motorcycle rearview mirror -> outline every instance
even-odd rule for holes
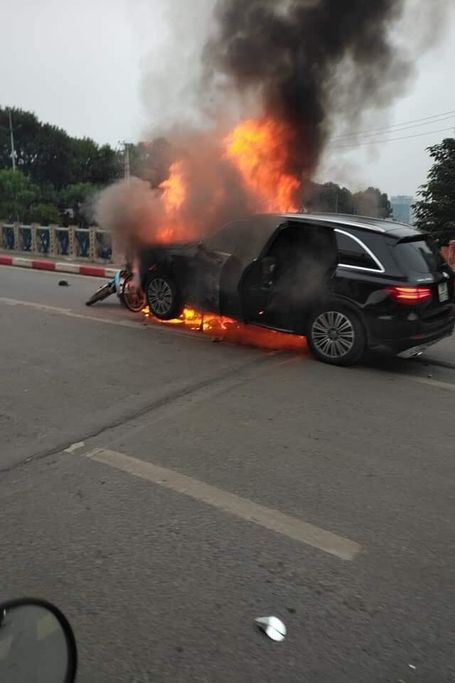
[[[48,602],[34,599],[19,599],[0,604],[0,681],[11,683],[74,683],[77,669],[77,650],[74,634],[68,621],[61,611]]]

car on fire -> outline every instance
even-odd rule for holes
[[[185,304],[245,323],[305,336],[312,352],[319,360],[336,365],[352,365],[360,361],[368,350],[411,357],[453,332],[455,323],[454,273],[442,257],[436,244],[431,238],[407,225],[385,220],[336,214],[253,215],[231,223],[199,243],[160,245],[143,248],[141,255],[141,283],[145,291],[151,314],[164,321],[180,317]]]

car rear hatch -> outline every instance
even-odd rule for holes
[[[422,234],[410,235],[397,241],[392,248],[396,260],[399,264],[409,283],[422,290],[431,290],[431,295],[418,305],[420,315],[423,320],[442,320],[453,315],[454,291],[454,273],[442,256],[437,245],[429,236]]]

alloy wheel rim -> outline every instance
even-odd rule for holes
[[[148,294],[149,304],[152,311],[160,315],[166,315],[171,309],[173,301],[173,296],[171,288],[167,282],[167,281],[161,278],[155,278],[150,283],[148,287]]]
[[[318,351],[324,356],[331,359],[341,359],[352,351],[355,341],[355,332],[354,327],[350,319],[345,315],[338,311],[329,311],[321,314],[314,322],[312,328],[312,334],[313,342]]]

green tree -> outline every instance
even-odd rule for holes
[[[92,218],[92,209],[95,197],[99,188],[91,183],[78,183],[68,186],[60,191],[58,198],[58,205],[62,219],[63,225],[77,225],[81,227],[87,227]]]
[[[31,205],[27,212],[25,220],[26,223],[37,223],[44,226],[51,225],[59,225],[61,222],[61,216],[57,207],[52,204],[38,202]]]
[[[5,170],[0,170],[0,219],[7,221],[27,221],[30,208],[40,197],[39,188],[33,184],[29,178],[19,171]]]
[[[114,181],[123,175],[123,162],[122,155],[118,152],[114,150],[108,145],[104,145],[100,147],[97,146],[96,152],[90,166],[89,171],[84,177],[86,181],[99,185],[106,185]]]
[[[341,187],[337,184],[329,182],[322,185],[313,183],[307,187],[304,202],[305,208],[311,211],[317,211],[350,214],[355,213],[354,208],[354,204],[352,194],[347,188]]]
[[[89,138],[77,139],[71,138],[72,152],[72,179],[71,184],[82,183],[93,183],[100,186],[109,184],[121,176],[123,172],[123,162],[120,153],[112,148],[108,145],[99,146],[94,141]]]
[[[122,166],[119,154],[108,145],[101,146],[89,138],[73,138],[60,128],[40,122],[34,113],[12,108],[12,115],[15,143],[17,168],[39,185],[52,185],[58,190],[72,184],[89,182],[106,186],[121,175]],[[8,109],[0,108],[0,168],[11,169],[11,157],[9,115]]]
[[[59,189],[72,181],[72,153],[71,138],[60,128],[47,124],[42,124],[33,113],[23,111],[19,109],[11,109],[14,131],[16,167],[37,184],[50,183]],[[11,154],[8,110],[0,109],[0,165],[4,168],[11,168]]]
[[[83,138],[81,139],[72,139],[72,157],[71,161],[72,167],[72,176],[70,184],[88,181],[91,171],[92,166],[97,156],[98,150],[98,146],[94,141],[89,138]]]
[[[387,218],[391,217],[393,212],[391,203],[386,193],[382,193],[379,189],[370,186],[368,189],[362,192],[358,192],[353,195],[354,206],[355,208],[354,213],[364,216],[380,218]]]
[[[28,171],[36,158],[36,138],[39,132],[40,124],[37,118],[34,114],[17,109],[11,109],[12,116],[16,150],[16,165],[21,170]],[[6,169],[11,169],[11,152],[10,139],[9,110],[6,108],[0,108],[0,167]]]
[[[416,218],[416,225],[420,230],[431,233],[433,237],[439,240],[441,245],[447,244],[450,240],[455,239],[455,138],[446,138],[441,143],[428,148],[431,157],[434,161],[428,176],[428,182],[421,187],[418,194],[421,199],[417,201],[414,207]]]

